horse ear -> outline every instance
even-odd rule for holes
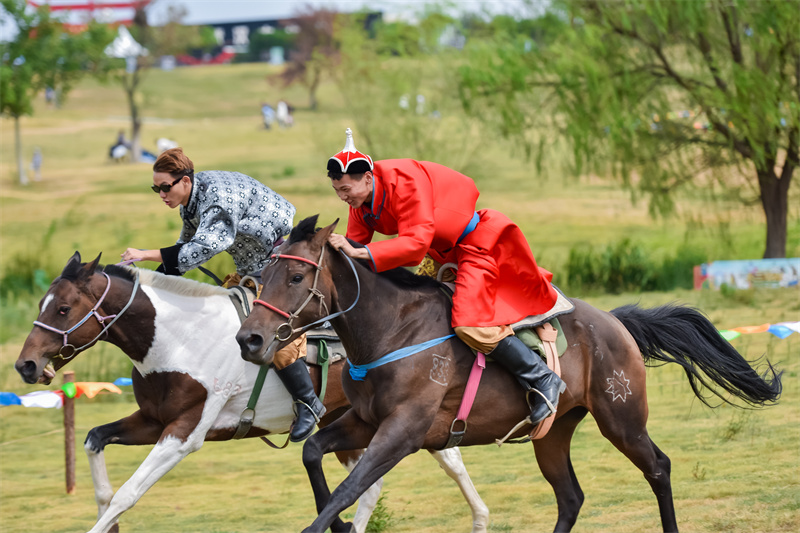
[[[62,271],[61,277],[66,278],[74,278],[77,272],[80,268],[81,260],[81,255],[77,250],[70,258]]]
[[[332,234],[338,223],[339,219],[337,218],[332,224],[328,226],[317,231],[313,239],[313,243],[321,247],[327,243],[328,237]]]
[[[81,269],[80,273],[80,277],[88,280],[94,273],[99,263],[102,253],[102,251],[96,258],[95,260],[90,263],[88,263]]]

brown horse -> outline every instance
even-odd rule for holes
[[[119,516],[131,507],[166,473],[206,441],[232,440],[256,381],[260,367],[242,361],[234,337],[240,325],[240,315],[232,298],[245,293],[144,270],[113,266],[98,271],[99,257],[91,263],[82,263],[77,251],[41,300],[40,313],[15,365],[27,383],[49,383],[61,367],[101,338],[119,347],[133,362],[133,389],[139,409],[127,418],[91,429],[84,445],[90,464],[98,507],[98,519],[90,533],[117,531]],[[287,433],[294,417],[291,397],[273,371],[268,373],[255,408],[255,416],[245,438]],[[108,477],[103,452],[107,444],[154,445],[151,452],[129,480],[115,494]],[[447,474],[457,482],[473,511],[473,533],[485,532],[488,524],[488,510],[473,487],[457,449],[433,453]],[[320,422],[323,427],[350,408],[341,387],[342,362],[330,365],[329,382],[324,399],[328,414]],[[362,533],[378,500],[381,484],[379,480],[362,498],[354,519],[358,533]],[[356,464],[363,450],[337,452],[338,459],[348,470]],[[317,392],[321,384],[319,367],[310,368]],[[249,293],[248,304],[256,297]]]
[[[315,494],[319,516],[305,532],[344,531],[348,528],[337,515],[404,457],[420,449],[437,450],[445,448],[474,358],[473,352],[452,335],[449,299],[438,283],[400,269],[379,275],[334,250],[326,243],[336,224],[315,231],[316,216],[301,222],[262,273],[264,288],[260,301],[237,334],[244,360],[267,365],[276,351],[324,312],[319,304],[300,305],[317,295],[336,316],[331,321],[349,355],[350,374],[344,373],[344,391],[353,409],[311,437],[304,446],[303,459]],[[729,345],[702,314],[688,307],[669,305],[647,310],[630,305],[605,313],[577,299],[572,313],[559,317],[569,345],[561,360],[562,378],[568,384],[549,434],[533,443],[539,467],[555,491],[558,507],[557,532],[572,529],[584,498],[570,461],[570,441],[578,423],[591,412],[602,434],[641,470],[657,498],[664,531],[677,531],[670,479],[670,460],[648,437],[645,363],[675,362],[683,367],[697,396],[705,401],[699,386],[704,385],[727,402],[728,393],[754,406],[776,401],[781,392],[780,377],[769,365],[769,377],[761,378],[738,352]],[[523,391],[512,375],[490,361],[484,372],[461,446],[489,444],[502,437],[530,413]],[[331,494],[320,463],[324,453],[366,447],[366,452],[354,470]],[[398,348],[417,346],[406,358],[397,361]],[[529,425],[511,435],[520,439],[532,430]],[[442,338],[447,339],[428,349],[424,342]]]

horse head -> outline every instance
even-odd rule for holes
[[[81,346],[90,341],[102,325],[98,325],[96,321],[87,321],[79,327],[75,327],[85,316],[90,316],[98,298],[93,295],[92,286],[100,256],[90,263],[81,263],[81,255],[76,251],[67,263],[60,276],[53,281],[39,304],[39,314],[32,330],[26,339],[15,366],[25,382],[32,384],[36,383],[49,384],[55,376],[55,373],[77,354],[76,346]]]
[[[314,215],[300,222],[291,232],[288,241],[275,250],[261,274],[263,286],[260,296],[247,319],[243,323],[236,336],[244,360],[261,365],[271,363],[275,353],[300,335],[299,329],[327,315],[329,303],[334,302],[333,287],[330,271],[325,268],[326,249],[331,254],[332,250],[327,242],[339,220],[321,230],[315,227],[318,216]]]

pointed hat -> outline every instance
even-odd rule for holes
[[[373,170],[373,162],[370,156],[356,150],[351,129],[347,127],[346,132],[346,143],[344,148],[338,153],[330,158],[327,165],[327,171],[346,174],[359,174]]]

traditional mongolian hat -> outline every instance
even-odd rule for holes
[[[344,149],[329,159],[327,166],[327,171],[347,174],[359,174],[373,170],[373,162],[370,156],[356,150],[351,129],[347,127],[346,132],[346,143]]]

